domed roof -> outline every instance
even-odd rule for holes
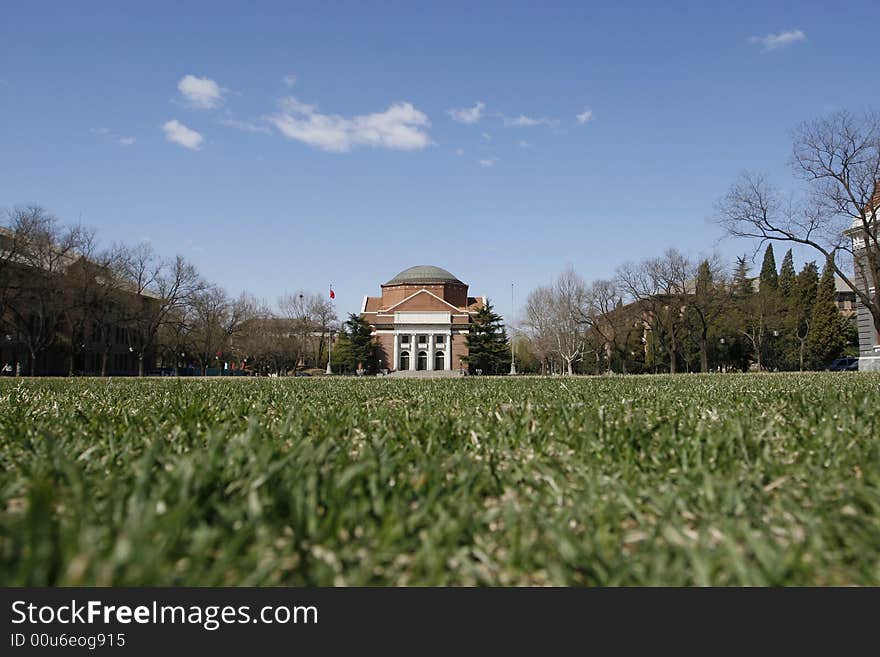
[[[463,283],[452,274],[446,270],[439,267],[427,265],[419,265],[403,270],[384,285],[421,284],[455,283],[463,285]]]

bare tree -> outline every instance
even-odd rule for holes
[[[565,372],[571,376],[574,372],[574,364],[582,359],[585,347],[585,328],[583,320],[587,301],[587,291],[585,281],[570,267],[561,273],[553,285],[536,288],[529,295],[526,302],[524,323],[532,338],[537,352],[556,353],[562,361]]]
[[[4,289],[6,321],[28,350],[30,359],[28,371],[33,376],[37,371],[37,358],[55,342],[64,322],[66,304],[65,275],[68,269],[78,258],[78,249],[83,243],[83,230],[78,227],[63,228],[55,218],[37,205],[14,209],[10,215],[9,253],[4,268],[7,278]]]
[[[201,367],[201,372],[204,377],[209,364],[216,358],[219,358],[226,343],[227,335],[225,327],[231,304],[224,290],[217,286],[209,285],[193,293],[187,305],[192,309],[192,339],[195,353]]]
[[[284,316],[288,319],[293,333],[296,337],[296,356],[295,367],[305,366],[307,358],[314,358],[313,364],[317,366],[323,361],[324,336],[329,334],[332,322],[336,320],[335,310],[330,302],[321,295],[300,290],[294,293],[287,293],[279,299],[279,306]]]
[[[100,353],[100,376],[106,376],[109,354],[114,342],[115,331],[125,319],[125,295],[129,294],[130,285],[125,275],[125,251],[118,246],[114,246],[97,253],[94,260],[95,279],[97,284],[92,289],[93,294],[90,306],[90,320],[92,325],[91,340]]]
[[[99,294],[103,291],[96,259],[97,242],[94,230],[82,229],[77,257],[67,268],[62,279],[65,295],[62,311],[63,315],[63,341],[67,350],[68,366],[68,376],[73,376],[77,357],[85,353],[88,342],[91,342],[94,325],[94,313]]]
[[[145,357],[155,348],[158,334],[163,325],[175,319],[176,313],[204,286],[196,269],[181,256],[169,261],[161,261],[149,245],[142,244],[128,250],[125,260],[125,272],[133,288],[131,297],[128,301],[127,321],[130,351],[137,356],[139,376],[144,376]]]
[[[644,319],[660,341],[669,355],[669,371],[673,374],[678,372],[681,342],[687,304],[687,296],[693,273],[693,266],[687,258],[675,249],[668,249],[662,257],[649,259],[637,264],[627,264],[618,269],[617,278],[620,286],[637,305]]]
[[[807,182],[808,191],[798,201],[785,201],[780,192],[761,175],[745,172],[718,204],[718,219],[731,236],[803,244],[823,254],[835,272],[871,313],[876,331],[880,331],[880,295],[869,293],[870,287],[880,281],[880,249],[877,215],[880,199],[880,115],[872,111],[859,116],[847,111],[839,111],[817,120],[804,123],[797,128],[794,135],[792,165],[796,173]],[[850,260],[855,262],[856,276],[851,276],[847,266]]]
[[[523,323],[530,340],[533,350],[540,361],[542,373],[546,373],[555,347],[553,319],[553,295],[550,286],[541,286],[531,291],[527,298],[524,311],[525,317]]]
[[[569,375],[573,375],[573,363],[580,361],[583,356],[585,344],[584,326],[582,320],[584,315],[583,310],[586,304],[586,285],[583,279],[570,267],[561,273],[554,285],[553,291],[555,299],[553,320],[555,325],[555,333],[558,351],[565,364],[566,370]]]
[[[587,286],[585,293],[586,304],[579,309],[581,313],[581,321],[588,326],[596,339],[597,368],[599,363],[600,355],[604,355],[609,373],[614,371],[614,359],[621,356],[621,370],[626,373],[626,357],[625,350],[628,331],[632,324],[631,314],[622,307],[622,293],[616,281],[600,279]]]

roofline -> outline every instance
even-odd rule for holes
[[[422,288],[399,302],[391,306],[384,311],[388,312],[412,298],[423,292],[432,296],[439,301],[444,304],[455,310],[460,311],[461,309],[451,304],[430,291],[424,288]]]

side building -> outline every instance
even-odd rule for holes
[[[866,221],[855,219],[849,232],[853,242],[855,273],[855,283],[861,289],[866,291],[876,304],[877,282],[873,279],[869,259],[869,250],[873,250],[874,259],[880,258],[878,243],[878,225],[877,216],[880,209],[880,183],[878,183],[871,201],[866,211]],[[856,301],[856,312],[859,337],[859,371],[880,372],[880,333],[869,308],[860,300]]]
[[[393,371],[458,371],[466,368],[465,360],[468,354],[466,340],[472,316],[486,303],[485,297],[468,296],[468,286],[451,273],[439,267],[420,265],[406,269],[381,286],[382,296],[364,298],[360,315],[371,325],[378,348],[381,368]]]

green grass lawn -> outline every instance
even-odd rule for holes
[[[0,380],[0,585],[880,585],[880,375],[824,374],[420,380],[288,379]]]

